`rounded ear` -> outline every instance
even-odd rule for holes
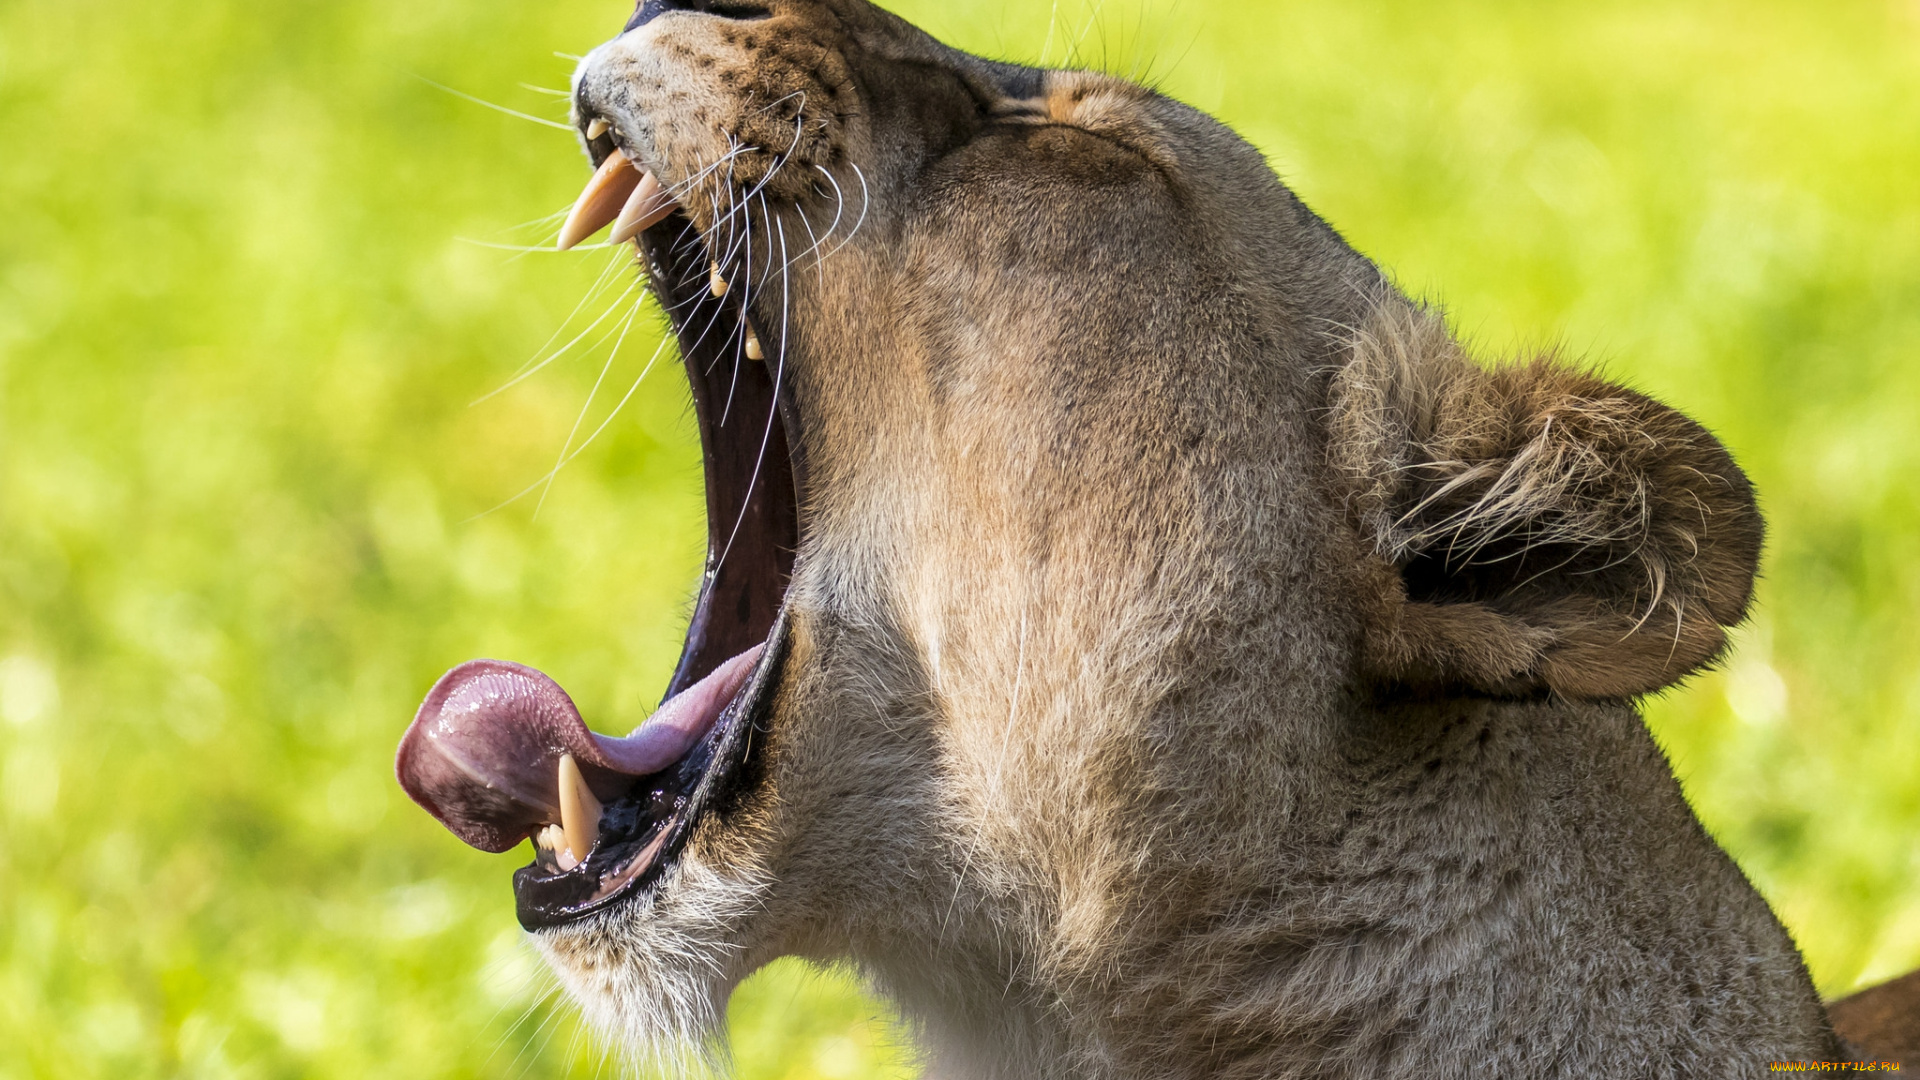
[[[1750,484],[1723,446],[1701,426],[1664,404],[1547,357],[1487,371],[1472,363],[1438,317],[1397,299],[1384,303],[1358,334],[1331,387],[1329,452],[1352,520],[1372,549],[1362,657],[1371,677],[1404,684],[1461,684],[1492,693],[1554,692],[1576,698],[1623,698],[1659,690],[1712,661],[1725,646],[1725,630],[1746,615],[1764,529]]]

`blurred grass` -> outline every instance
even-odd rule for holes
[[[604,729],[636,722],[663,686],[701,553],[699,469],[679,375],[663,366],[547,494],[491,511],[548,472],[580,414],[596,426],[654,353],[658,326],[643,318],[594,395],[607,347],[564,359],[482,405],[602,280],[605,254],[515,256],[458,239],[535,244],[585,176],[567,137],[436,90],[424,78],[552,119],[569,61],[619,26],[618,3],[0,0],[0,1076],[585,1076],[616,1072],[516,937],[504,860],[465,850],[405,803],[388,774],[394,740],[433,677],[471,655],[509,656],[554,672]],[[1273,3],[1202,1],[951,5],[918,0],[899,9],[954,44],[997,55],[1136,70],[1246,132],[1315,207],[1491,352],[1560,339],[1710,424],[1758,481],[1774,530],[1757,616],[1729,666],[1651,704],[1651,718],[1704,818],[1783,913],[1829,993],[1920,964],[1920,351],[1920,0]],[[744,1077],[898,1076],[908,1064],[881,1012],[843,977],[781,965],[741,990],[732,1017]]]

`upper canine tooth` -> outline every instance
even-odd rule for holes
[[[565,847],[577,862],[584,861],[598,839],[602,805],[587,786],[576,761],[571,754],[564,754],[560,759],[558,769],[558,791]]]
[[[604,118],[596,117],[589,124],[586,131],[586,136],[589,141],[597,139],[611,129],[611,123]]]
[[[728,283],[722,272],[718,262],[714,261],[711,268],[709,288],[711,296],[716,298],[723,297],[728,290]]]
[[[561,229],[558,244],[559,250],[568,250],[615,219],[629,196],[642,181],[642,175],[617,147],[603,162],[588,183],[573,207]]]
[[[610,241],[614,243],[625,242],[666,217],[675,209],[677,203],[652,172],[648,169],[642,175],[638,184],[624,205],[610,235]]]

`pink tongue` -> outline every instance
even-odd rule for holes
[[[433,687],[399,745],[395,773],[408,795],[468,844],[489,852],[505,852],[543,826],[560,821],[557,776],[560,755],[572,753],[595,796],[608,801],[627,793],[633,778],[657,772],[681,759],[709,730],[746,681],[765,646],[757,646],[722,663],[714,672],[663,704],[647,721],[624,739],[599,735],[588,730],[569,696],[551,678],[530,667],[503,661],[475,660],[454,668]]]

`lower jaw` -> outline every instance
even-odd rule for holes
[[[681,760],[660,773],[643,779],[632,793],[605,806],[601,843],[573,870],[555,873],[537,862],[521,868],[514,876],[517,918],[530,931],[554,929],[642,897],[675,867],[691,833],[710,817],[725,818],[742,794],[760,781],[758,748],[764,741],[753,737],[753,728],[764,726],[787,657],[787,612],[784,606],[767,640],[767,648],[745,686],[723,710],[710,732]]]

